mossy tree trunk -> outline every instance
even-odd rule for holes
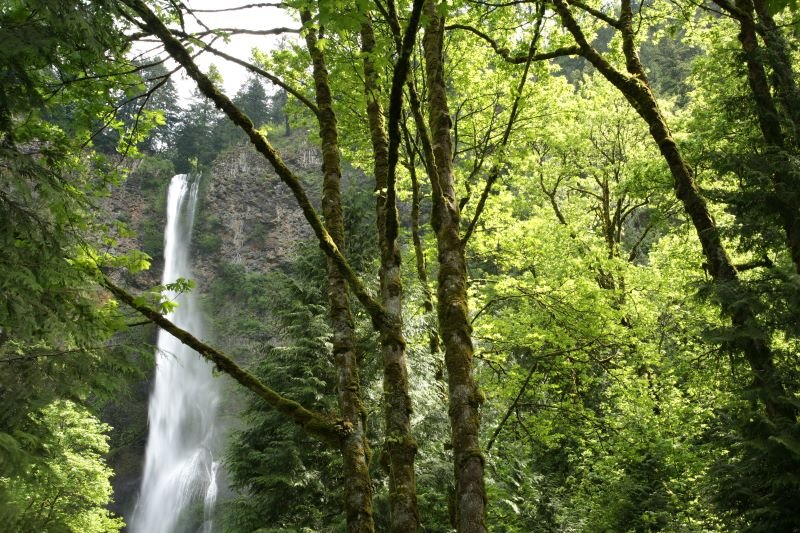
[[[437,293],[437,311],[442,342],[444,347],[449,391],[449,413],[454,458],[455,496],[455,524],[457,531],[465,533],[486,532],[486,494],[484,482],[484,458],[480,446],[480,407],[484,398],[473,376],[473,348],[470,323],[468,315],[467,266],[460,231],[460,212],[456,198],[452,159],[451,121],[448,106],[443,47],[444,35],[444,21],[438,5],[432,0],[427,0],[424,10],[425,19],[423,40],[427,85],[429,96],[428,106],[431,142],[436,169],[432,174],[432,226],[436,236],[439,267]]]
[[[366,437],[365,414],[361,398],[354,326],[347,283],[336,264],[329,258],[327,264],[329,314],[333,332],[333,350],[337,376],[337,390],[339,407],[343,421],[353,430],[341,443],[344,466],[345,490],[345,504],[348,532],[374,532],[372,512],[372,491],[368,465],[368,445]],[[341,171],[336,117],[332,105],[332,98],[324,55],[319,47],[316,30],[310,26],[311,14],[307,11],[301,11],[301,21],[306,28],[305,39],[311,58],[321,142],[323,181],[322,212],[327,230],[337,247],[343,250],[344,236],[344,225],[340,193]]]
[[[775,7],[765,0],[752,0],[752,4],[761,25],[760,32],[765,44],[765,56],[766,62],[772,69],[775,93],[791,125],[790,137],[795,149],[800,141],[800,90],[797,84],[797,78],[792,58],[791,49],[784,33],[784,29],[777,24],[771,11]]]
[[[418,530],[419,520],[417,506],[415,469],[414,465],[417,447],[411,433],[411,404],[403,333],[402,304],[401,257],[395,232],[387,231],[391,225],[397,228],[397,215],[395,207],[387,202],[389,182],[389,144],[380,97],[380,86],[372,55],[375,51],[375,38],[371,22],[367,18],[361,25],[361,37],[367,114],[373,153],[376,201],[376,213],[380,258],[379,274],[382,303],[389,319],[381,329],[380,336],[383,365],[383,388],[386,431],[384,450],[388,464],[390,484],[389,493],[392,531],[398,533],[411,533]]]

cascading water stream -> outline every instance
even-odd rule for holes
[[[178,533],[211,532],[213,528],[213,511],[216,500],[218,463],[214,460],[216,411],[220,398],[218,383],[212,376],[212,367],[194,351],[186,347],[168,333],[160,330],[158,339],[157,364],[154,389],[149,402],[149,430],[143,478],[138,502],[130,524],[132,533]],[[169,186],[167,204],[167,224],[165,233],[163,285],[181,278],[191,278],[191,269],[189,248],[196,204],[198,182],[190,183],[189,176],[182,174],[173,177]],[[167,294],[178,303],[178,308],[167,317],[180,327],[202,338],[202,322],[193,294]]]

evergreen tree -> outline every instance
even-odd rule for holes
[[[299,530],[330,531],[341,521],[341,460],[333,450],[312,439],[295,425],[290,424],[262,401],[250,400],[243,416],[245,427],[233,435],[226,462],[226,469],[239,495],[226,504],[226,531],[254,531],[269,523],[268,531]],[[238,302],[237,322],[240,333],[243,323],[252,321],[269,324],[268,332],[258,331],[270,340],[254,364],[253,371],[259,378],[294,399],[323,412],[331,411],[336,405],[332,401],[335,382],[324,287],[319,284],[324,267],[315,248],[305,245],[291,268],[292,274],[277,273],[270,275],[247,274],[235,266],[228,267],[214,288],[215,298]]]
[[[192,170],[194,165],[208,165],[215,157],[223,147],[219,141],[213,133],[220,121],[221,116],[214,104],[199,91],[195,90],[189,103],[181,112],[178,125],[174,137],[174,152],[172,159],[177,172],[186,173]],[[208,75],[217,84],[222,83],[217,69],[212,65]]]
[[[272,99],[267,94],[262,83],[257,77],[252,76],[247,79],[234,97],[233,101],[242,111],[248,115],[256,126],[259,127],[269,122],[274,113],[272,107]]]
[[[220,150],[246,137],[290,188],[327,259],[326,265],[307,248],[289,273],[260,276],[226,268],[214,299],[242,307],[244,318],[226,323],[256,340],[249,362],[260,380],[244,372],[220,352],[174,327],[154,308],[104,280],[114,295],[195,348],[255,393],[228,461],[240,494],[230,506],[231,531],[268,527],[359,530],[516,531],[797,530],[795,503],[800,493],[798,406],[797,182],[798,85],[791,50],[796,6],[758,0],[716,3],[729,17],[702,18],[691,3],[594,5],[576,1],[499,5],[417,2],[348,6],[312,1],[294,5],[304,26],[303,41],[259,57],[254,69],[282,88],[269,99],[255,77],[230,100],[197,68],[192,53],[208,35],[185,36],[186,7],[164,1],[119,0],[120,18],[157,37],[198,86],[194,101],[182,114],[174,154],[178,170],[209,164]],[[29,17],[49,59],[37,62],[36,46],[1,51],[7,79],[0,114],[4,126],[3,212],[7,295],[0,352],[18,371],[2,379],[4,399],[22,407],[0,420],[0,436],[10,464],[6,498],[16,510],[41,452],[36,443],[54,443],[58,431],[44,428],[31,444],[24,439],[37,418],[66,397],[80,401],[110,385],[104,370],[117,362],[97,348],[117,325],[113,303],[101,308],[89,268],[98,253],[84,245],[95,223],[85,201],[99,187],[70,155],[84,154],[72,140],[141,82],[98,73],[103,106],[76,89],[40,120],[42,88],[85,71],[82,60],[61,70],[62,50],[86,51],[46,8],[44,20],[6,7],[1,31],[18,43]],[[323,173],[300,175],[282,158],[260,126],[267,120],[288,122],[287,102],[297,125],[320,133]],[[348,211],[340,192],[349,160],[375,177],[369,200]],[[350,215],[363,222],[367,212],[374,220],[346,231]],[[410,243],[402,224],[411,197]],[[569,80],[551,75],[552,62],[560,63]],[[426,324],[436,306],[439,336]],[[312,193],[322,183],[322,216]],[[67,2],[82,14],[99,7]],[[44,36],[53,25],[57,54]],[[81,354],[81,359],[53,357],[64,350]],[[382,371],[384,388],[378,393],[373,377]]]
[[[94,281],[99,264],[114,264],[142,268],[148,261],[139,253],[122,260],[97,249],[114,245],[98,212],[98,201],[118,178],[104,160],[85,148],[94,134],[115,115],[118,85],[137,84],[132,65],[124,57],[128,44],[117,28],[110,3],[20,1],[4,4],[0,10],[0,69],[3,79],[0,91],[0,259],[0,400],[9,407],[0,416],[0,521],[19,531],[114,531],[122,524],[103,509],[110,499],[109,472],[100,458],[107,450],[103,427],[89,411],[89,399],[107,399],[134,370],[126,350],[107,350],[106,342],[125,324],[113,305],[103,298]]]

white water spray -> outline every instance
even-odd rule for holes
[[[212,375],[212,367],[194,351],[186,347],[169,333],[159,331],[155,385],[149,404],[149,430],[143,479],[139,499],[130,525],[132,533],[213,532],[213,511],[216,500],[218,464],[213,455],[215,440],[215,419],[220,396],[218,384]],[[187,174],[173,176],[170,183],[167,202],[167,223],[165,234],[163,284],[171,283],[180,277],[189,279],[191,275],[189,248],[197,196],[197,180],[191,185]],[[177,300],[178,308],[166,316],[178,326],[202,338],[202,322],[193,294],[166,295]]]

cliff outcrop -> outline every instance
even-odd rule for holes
[[[217,266],[223,263],[240,265],[248,272],[268,272],[290,261],[296,243],[311,236],[311,232],[290,191],[273,172],[268,162],[249,145],[239,145],[221,154],[203,176],[202,195],[195,226],[194,239],[195,272],[202,286],[206,286],[212,280]],[[292,166],[302,172],[309,172],[314,161],[303,157],[302,147],[299,154],[290,153]]]

